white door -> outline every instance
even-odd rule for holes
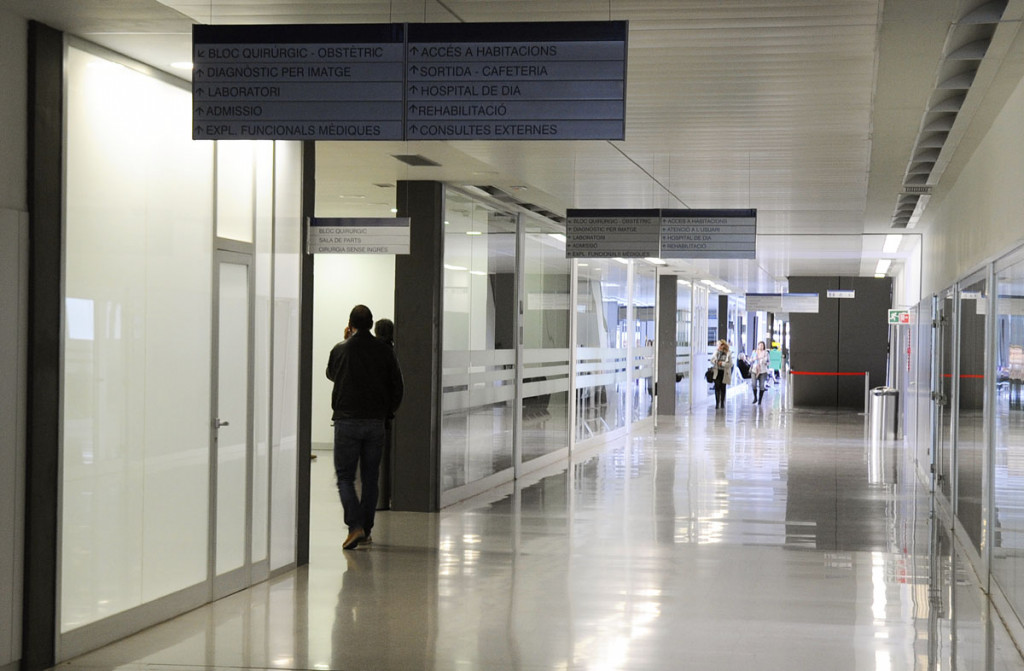
[[[251,580],[251,529],[253,426],[252,363],[252,261],[248,255],[218,250],[217,260],[216,355],[213,413],[214,468],[211,478],[212,523],[210,545],[214,599],[248,587]]]

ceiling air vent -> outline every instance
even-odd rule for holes
[[[1001,19],[1008,5],[1008,0],[994,0],[975,9],[960,19],[958,23],[972,25],[990,23],[998,23]]]
[[[902,194],[930,195],[932,190],[932,186],[904,185],[901,191]]]
[[[406,155],[401,154],[397,155],[391,155],[396,159],[411,166],[423,167],[428,166],[439,166],[442,165],[421,155]]]

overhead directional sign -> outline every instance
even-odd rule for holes
[[[356,139],[403,140],[404,104],[404,27],[400,25],[354,25],[218,26],[194,25],[193,30],[193,139]]]
[[[754,259],[756,248],[756,210],[689,210],[662,210],[661,247],[660,258],[715,259]]]
[[[413,140],[418,139],[624,139],[625,86],[628,22],[603,22],[304,25],[199,25],[193,26],[193,139]]]
[[[627,22],[557,22],[543,23],[410,24],[408,28],[407,75],[408,80],[407,139],[624,139]]]
[[[687,210],[665,209],[633,210],[626,209],[571,210],[567,211],[566,230],[566,258],[594,256],[617,257],[645,257],[707,259],[754,259],[756,250],[756,209],[726,210]],[[641,219],[645,222],[641,225],[635,222]]]
[[[410,217],[401,218],[311,218],[308,223],[307,254],[410,254]]]
[[[567,210],[566,227],[566,258],[641,258],[657,256],[660,226],[660,210],[654,209],[626,210],[622,209]]]
[[[749,312],[781,312],[783,309],[783,303],[782,294],[771,294],[747,293],[745,296],[745,309]]]

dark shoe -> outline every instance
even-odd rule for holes
[[[365,535],[363,539],[360,541],[360,545],[369,545],[373,543],[372,538],[370,535]]]
[[[357,527],[350,531],[346,539],[343,544],[343,550],[349,550],[357,548],[360,543],[366,538],[362,528]]]

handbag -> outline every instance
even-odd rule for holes
[[[705,374],[706,381],[709,383],[714,383],[714,366],[708,368]]]

